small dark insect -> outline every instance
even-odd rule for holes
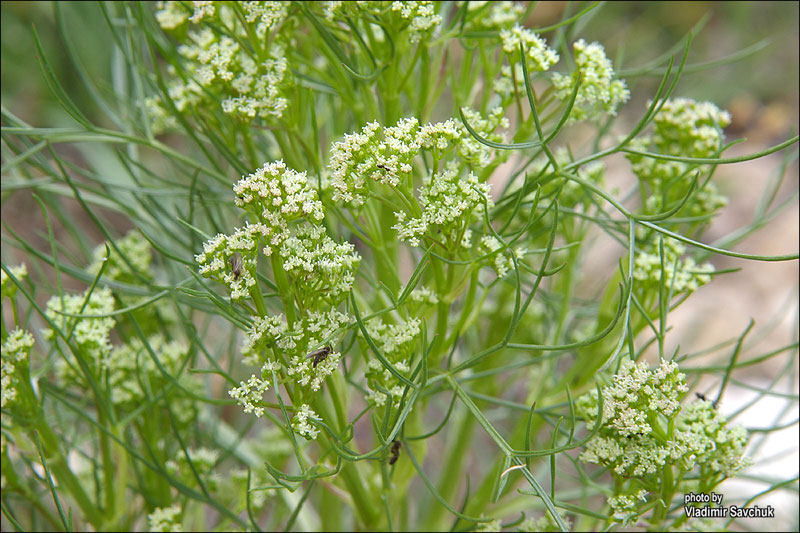
[[[233,252],[235,253],[229,258],[229,261],[234,278],[234,280],[238,280],[242,272],[243,263],[241,255],[237,252]]]
[[[387,169],[384,165],[379,163],[380,164],[376,164],[376,167],[384,170],[388,170]]]
[[[389,465],[393,465],[398,460],[401,446],[402,446],[401,442],[397,440],[393,440],[391,448],[391,452],[392,456],[389,460]]]
[[[704,394],[696,392],[695,394],[698,399],[705,401],[709,401]],[[713,408],[716,409],[717,407],[717,403],[715,400],[712,404]]]
[[[332,353],[332,348],[329,346],[325,346],[322,348],[314,351],[309,354],[307,358],[313,359],[312,364],[314,368],[322,361],[326,359],[328,355]]]

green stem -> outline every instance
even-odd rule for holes
[[[64,487],[80,508],[86,520],[97,530],[103,530],[106,522],[102,512],[92,503],[77,478],[70,469],[67,462],[58,445],[59,440],[47,424],[43,417],[39,417],[35,425],[35,430],[39,433],[43,452],[46,457],[48,466],[60,486]]]
[[[289,329],[291,332],[296,320],[296,314],[294,305],[293,294],[289,281],[278,254],[274,253],[270,258],[272,267],[274,280],[283,305],[284,312],[286,316]]]

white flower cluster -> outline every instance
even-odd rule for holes
[[[508,106],[512,98],[517,94],[521,96],[525,94],[525,81],[524,72],[521,63],[515,63],[512,65],[501,65],[500,76],[492,82],[492,91],[498,95],[503,106]]]
[[[529,72],[546,71],[559,60],[559,55],[552,49],[547,46],[546,41],[533,31],[516,24],[512,29],[505,29],[500,32],[500,36],[503,50],[512,56],[511,63],[513,64],[519,61],[519,48],[521,42],[525,50],[527,63]]]
[[[467,6],[468,18],[477,11],[481,12],[473,18],[465,25],[465,31],[505,30],[509,29],[519,20],[525,9],[522,4],[510,1],[494,1],[490,2],[482,1],[470,1]]]
[[[414,350],[415,340],[420,333],[421,320],[417,318],[412,318],[396,324],[388,324],[381,320],[372,320],[365,325],[370,336],[386,359],[392,363],[396,370],[403,374],[408,375],[411,371],[408,361]],[[382,407],[390,394],[394,403],[399,403],[405,386],[376,358],[371,358],[368,363],[368,368],[365,372],[371,392],[367,397],[367,401],[372,405]]]
[[[662,282],[676,294],[682,292],[692,292],[711,280],[710,274],[715,271],[714,266],[709,263],[698,265],[692,257],[683,257],[686,251],[686,246],[679,241],[669,238],[664,238],[663,271],[665,278]],[[645,245],[644,249],[637,254],[634,260],[634,266],[633,277],[647,286],[657,286],[661,283],[662,269],[662,261],[657,244]]]
[[[256,26],[256,34],[261,40],[265,37],[269,31],[277,27],[286,18],[288,11],[288,3],[281,1],[246,1],[242,3],[242,7],[245,14],[245,18],[248,23],[259,22]]]
[[[393,187],[410,182],[414,158],[424,149],[434,152],[439,160],[455,145],[463,162],[476,166],[487,166],[491,152],[475,141],[460,121],[449,119],[443,122],[420,125],[416,118],[402,118],[395,126],[383,127],[377,122],[368,123],[359,133],[345,134],[343,140],[333,144],[330,157],[331,181],[334,201],[347,203],[355,207],[362,205],[368,194],[368,180]],[[503,142],[503,136],[492,132],[499,126],[508,127],[508,121],[502,115],[502,108],[494,108],[486,119],[470,109],[464,112],[474,130],[492,140]]]
[[[149,243],[138,231],[132,230],[122,238],[115,241],[115,245],[140,275],[146,278],[151,278],[152,249]],[[106,261],[106,247],[102,244],[94,248],[92,255],[93,261],[86,269],[95,275],[100,269],[105,260],[106,264],[103,275],[110,279],[131,283],[138,283],[139,279],[131,270],[127,263],[118,255],[113,247],[109,247],[111,253]]]
[[[1,407],[4,408],[16,399],[17,395],[16,385],[19,380],[24,374],[24,369],[27,367],[29,354],[34,344],[34,338],[29,332],[19,329],[15,329],[8,336],[2,345],[1,358],[1,386],[2,392]]]
[[[720,109],[711,102],[699,102],[685,98],[664,101],[663,105],[654,118],[655,130],[653,137],[653,142],[664,154],[679,155],[702,158],[707,157],[713,157],[721,147],[724,137],[722,129],[730,124],[731,118],[729,113]]]
[[[408,219],[405,212],[395,212],[398,222],[393,228],[397,230],[399,240],[407,241],[413,246],[420,246],[420,240],[427,231],[446,241],[447,248],[461,245],[466,230],[476,216],[479,216],[484,202],[488,204],[490,208],[494,205],[489,194],[490,184],[480,183],[477,177],[472,173],[465,179],[460,179],[458,165],[450,162],[444,170],[433,176],[419,191],[419,202],[423,210],[419,217]]]
[[[414,43],[418,42],[431,31],[441,24],[442,20],[442,16],[435,12],[436,6],[436,2],[428,1],[394,1],[391,6],[391,10],[400,14],[401,18],[410,22],[409,29],[409,42]]]
[[[292,419],[292,427],[296,433],[310,440],[314,440],[319,433],[319,430],[309,422],[309,419],[320,417],[306,404],[302,404],[296,412],[294,417]]]
[[[191,3],[194,8],[194,11],[192,15],[189,19],[192,23],[196,24],[205,18],[210,18],[214,16],[216,9],[213,1],[207,0],[201,0],[199,1],[192,1]]]
[[[437,296],[429,287],[425,286],[420,286],[411,291],[409,298],[415,302],[427,304],[435,304],[439,301]]]
[[[201,447],[196,449],[192,448],[187,450],[193,466],[198,473],[204,474],[208,474],[216,464],[219,458],[219,451]],[[172,460],[168,460],[165,464],[167,470],[171,473],[178,473],[189,468],[188,462],[185,454],[181,451],[176,454],[176,458]]]
[[[319,222],[324,218],[323,207],[317,196],[317,191],[309,186],[307,172],[298,172],[288,167],[280,160],[265,165],[249,175],[239,180],[233,189],[236,195],[235,202],[237,206],[254,215],[256,219],[268,225],[271,238],[268,244],[269,249],[264,251],[266,255],[271,255],[271,249],[278,246],[288,235],[288,222],[302,217]]]
[[[384,128],[377,122],[371,122],[364,126],[360,133],[345,134],[343,140],[333,144],[331,149],[330,168],[332,172],[333,201],[340,201],[357,206],[362,205],[366,196],[366,178],[391,186],[396,186],[411,174],[413,160],[419,151],[421,144],[416,134],[419,128],[418,121],[414,118],[407,118],[399,121],[395,126]]]
[[[17,286],[11,282],[11,278],[7,275],[5,270],[0,270],[0,296],[12,298],[15,296],[17,290]],[[12,275],[21,283],[24,278],[28,275],[26,267],[24,263],[16,267],[10,267],[9,269]]]
[[[166,461],[165,466],[168,473],[176,477],[185,484],[189,486],[194,486],[197,482],[197,475],[202,478],[207,488],[211,491],[216,491],[219,485],[221,479],[219,475],[213,473],[213,469],[216,465],[220,455],[217,450],[202,447],[200,448],[188,448],[185,454],[183,450],[178,450],[173,459]]]
[[[282,160],[264,166],[241,180],[234,186],[236,205],[244,209],[257,219],[255,223],[247,223],[243,229],[236,228],[232,235],[219,234],[204,244],[203,252],[195,256],[201,274],[228,285],[234,300],[249,297],[251,288],[257,283],[255,277],[259,247],[268,258],[278,249],[285,268],[303,276],[298,282],[305,288],[317,293],[323,288],[332,290],[332,298],[348,291],[353,281],[352,271],[358,263],[358,254],[352,253],[353,247],[348,243],[337,245],[326,235],[323,226],[304,224],[294,233],[288,223],[301,219],[320,222],[325,214],[315,191],[310,186],[305,172],[300,173],[286,167]],[[312,280],[311,273],[323,276]]]
[[[652,135],[640,138],[631,143],[631,148],[668,155],[701,158],[714,158],[722,146],[724,138],[722,129],[730,124],[731,118],[729,113],[718,108],[710,102],[699,102],[685,98],[679,98],[672,100],[666,100],[653,119],[654,131]],[[648,158],[634,154],[627,154],[634,172],[639,178],[652,184],[671,183],[688,172],[692,168],[686,163]],[[711,208],[719,206],[719,198],[712,198],[715,191],[711,191],[712,199]],[[704,214],[712,212],[707,210]]]
[[[268,49],[262,53],[241,47],[239,43],[247,39],[247,30],[237,16],[233,7],[220,2],[193,2],[194,11],[191,16],[183,2],[165,2],[155,16],[163,29],[176,29],[188,20],[196,25],[213,17],[213,26],[187,32],[189,42],[179,47],[179,52],[184,59],[182,69],[186,72],[169,86],[169,95],[179,112],[191,107],[201,106],[212,110],[221,102],[222,110],[243,120],[280,118],[289,103],[289,96],[293,83],[281,44],[265,37],[278,27],[287,16],[287,5],[283,2],[243,2],[241,6],[246,23],[253,26],[256,36],[270,43]],[[156,131],[173,126],[177,123],[166,111],[166,106],[155,96],[145,101]]]
[[[256,284],[255,274],[257,263],[258,244],[260,240],[269,243],[271,239],[275,239],[276,234],[271,226],[259,222],[255,224],[247,223],[243,229],[235,228],[233,235],[218,234],[203,245],[203,251],[195,256],[195,260],[199,267],[200,274],[228,285],[233,300],[247,298],[251,287]],[[265,247],[265,252],[270,249],[268,243]]]
[[[337,369],[342,355],[332,350],[317,359],[308,356],[317,348],[324,345],[342,328],[350,321],[348,316],[332,308],[325,311],[309,311],[295,325],[295,331],[289,332],[285,316],[281,315],[256,318],[243,344],[242,351],[246,363],[253,365],[266,361],[267,369],[280,369],[281,365],[270,358],[267,352],[271,349],[276,356],[283,353],[288,361],[286,373],[294,382],[315,392],[320,389],[325,379]]]
[[[537,519],[532,517],[527,519],[518,526],[517,531],[524,532],[530,532],[534,531],[543,532],[556,532],[561,531],[560,526],[555,521],[548,511],[543,516]],[[562,520],[567,526],[568,530],[572,531],[572,520],[561,513],[559,513]]]
[[[114,317],[90,318],[82,318],[70,317],[59,313],[89,315],[102,315],[111,313],[114,309],[114,297],[108,286],[101,289],[95,289],[87,299],[87,293],[75,295],[54,296],[49,299],[46,305],[46,314],[65,334],[70,331],[76,345],[82,352],[94,365],[94,370],[98,372],[105,367],[106,359],[112,348],[110,341],[110,331],[115,325]],[[48,328],[43,331],[46,339],[53,339],[56,335],[54,331]],[[59,368],[70,375],[72,373],[61,358],[59,364],[64,366]]]
[[[748,463],[743,454],[747,436],[742,428],[726,428],[726,419],[717,413],[710,402],[698,402],[682,408],[680,402],[688,390],[685,379],[675,363],[663,361],[657,369],[649,370],[645,364],[624,363],[610,386],[603,389],[603,420],[597,420],[598,398],[596,390],[576,400],[576,412],[587,421],[587,428],[602,424],[599,434],[590,441],[580,457],[582,461],[606,465],[616,475],[624,478],[639,477],[660,473],[665,465],[675,465],[689,472],[696,466],[701,466],[705,475],[732,475]]]
[[[684,407],[680,417],[676,420],[677,440],[689,450],[684,456],[684,468],[690,470],[697,464],[704,466],[712,472],[722,474],[727,477],[731,477],[744,468],[752,464],[752,460],[744,455],[747,439],[747,431],[741,426],[727,427],[727,419],[714,407],[713,403],[707,400],[698,400]]]
[[[366,324],[366,328],[370,336],[382,352],[386,356],[391,360],[396,359],[398,355],[407,355],[412,348],[410,344],[420,333],[421,320],[418,318],[412,318],[397,324],[388,324],[380,320],[373,320]]]
[[[478,112],[467,107],[461,109],[471,128],[489,140],[494,142],[505,143],[505,137],[499,133],[494,133],[497,128],[508,129],[510,124],[505,116],[503,107],[498,105],[490,109],[485,118]],[[496,151],[477,141],[459,121],[458,128],[461,134],[457,147],[458,153],[461,159],[467,162],[474,168],[482,168],[488,166],[491,157]],[[502,153],[494,156],[505,159],[508,154]]]
[[[152,532],[182,532],[184,530],[181,524],[181,507],[177,503],[169,507],[162,507],[156,508],[153,512],[148,515],[148,530]]]
[[[263,379],[252,374],[247,381],[240,381],[240,387],[229,390],[229,395],[237,401],[242,406],[245,413],[254,413],[256,417],[261,417],[264,412],[264,407],[262,406],[264,393],[269,389],[270,383],[269,379]],[[269,370],[272,366],[265,366],[262,372]]]
[[[655,430],[646,413],[657,412],[669,418],[680,408],[680,401],[688,390],[685,381],[685,376],[679,372],[678,365],[673,361],[662,360],[660,366],[651,371],[645,363],[637,364],[629,360],[624,363],[613,380],[613,384],[604,391],[603,423],[613,426],[617,433],[624,437],[650,434]]]
[[[333,373],[338,368],[341,357],[341,353],[337,352],[331,352],[318,362],[305,355],[292,357],[289,368],[287,370],[287,375],[294,376],[294,380],[299,384],[310,389],[315,392],[319,391],[325,379]]]
[[[608,498],[607,501],[612,510],[612,514],[615,520],[625,523],[635,520],[639,515],[639,502],[645,502],[647,498],[647,490],[641,489],[635,494],[619,494]]]
[[[361,258],[354,250],[353,244],[346,242],[338,244],[326,235],[324,226],[314,225],[304,225],[299,227],[295,234],[284,241],[279,252],[284,270],[292,279],[297,294],[306,301],[315,300],[326,300],[333,303],[337,303],[348,294],[355,280],[354,274]]]
[[[158,10],[155,15],[157,22],[162,29],[169,30],[175,29],[184,23],[188,19],[190,15],[189,11],[184,8],[181,2],[175,1],[159,1],[156,5]]]
[[[330,309],[326,311],[310,311],[306,313],[296,326],[298,331],[289,332],[286,320],[283,314],[266,317],[256,317],[243,345],[242,352],[249,364],[259,364],[263,359],[264,355],[269,348],[276,348],[283,353],[294,355],[306,354],[312,347],[321,345],[329,340],[335,333],[349,322],[348,316],[334,309]]]
[[[323,14],[328,21],[333,21],[336,15],[337,10],[345,3],[341,0],[332,0],[330,1],[324,1],[321,3],[323,7]]]
[[[499,278],[504,277],[507,273],[513,269],[513,259],[504,253],[500,252],[502,245],[498,239],[490,235],[486,235],[481,238],[479,249],[481,254],[492,254],[490,258],[491,263]]]
[[[569,120],[573,122],[588,119],[592,120],[601,118],[605,114],[615,115],[619,104],[626,102],[631,96],[624,80],[614,79],[615,74],[611,62],[607,57],[603,46],[596,42],[589,44],[581,39],[573,44],[576,66],[581,78],[581,82]],[[554,73],[551,78],[558,97],[563,100],[568,100],[572,93],[575,81],[574,76],[569,76],[558,73]]]
[[[148,344],[158,359],[161,369],[157,367],[148,350],[139,338],[133,338],[126,344],[114,347],[111,351],[104,363],[108,373],[108,380],[112,400],[115,405],[139,406],[148,397],[143,385],[148,382],[150,390],[158,390],[157,384],[163,382],[167,379],[162,373],[161,368],[171,376],[178,376],[188,353],[188,348],[185,343],[178,341],[167,342],[160,334],[148,338]]]
[[[195,257],[201,274],[227,284],[231,289],[231,299],[243,298],[251,294],[250,288],[258,282],[255,277],[259,250],[272,259],[272,266],[288,279],[292,303],[304,312],[290,324],[284,314],[256,317],[243,344],[242,353],[247,364],[262,365],[262,374],[275,371],[312,391],[318,391],[324,381],[337,367],[342,354],[331,352],[308,360],[308,351],[330,343],[338,330],[349,321],[349,317],[337,311],[336,307],[352,288],[360,258],[351,243],[337,243],[326,234],[325,226],[318,224],[324,219],[324,210],[315,190],[309,187],[307,175],[287,168],[282,160],[265,165],[235,184],[236,204],[257,220],[231,235],[220,234],[204,244],[203,252]],[[245,412],[263,416],[263,395],[270,383],[254,375],[229,392],[244,408]]]

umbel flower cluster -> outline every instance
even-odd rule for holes
[[[253,320],[243,344],[242,352],[247,363],[261,368],[260,375],[253,375],[228,393],[246,410],[260,417],[264,414],[263,399],[275,374],[281,382],[293,383],[298,389],[297,400],[319,391],[323,383],[338,367],[341,354],[331,348],[352,319],[336,309],[352,288],[360,258],[351,243],[336,243],[319,223],[324,217],[323,207],[305,174],[289,168],[281,160],[267,164],[241,179],[234,187],[236,205],[245,211],[249,219],[243,229],[235,229],[232,235],[220,234],[205,243],[202,252],[195,257],[201,274],[228,285],[232,300],[250,299],[259,311]],[[256,278],[260,259],[269,263],[280,294],[283,313],[268,313]],[[299,434],[313,439],[317,434],[308,419],[317,417],[306,403],[295,401],[298,407],[294,426]],[[309,358],[309,353],[322,350],[318,358]]]
[[[220,101],[224,112],[248,123],[256,117],[272,120],[280,118],[288,105],[290,92],[295,84],[285,58],[285,43],[280,28],[287,15],[288,2],[243,2],[237,6],[224,2],[191,2],[169,1],[160,3],[156,18],[162,28],[185,35],[186,44],[178,48],[182,58],[180,76],[173,65],[170,70],[176,77],[168,89],[170,103],[156,97],[149,99],[147,105],[158,131],[177,125],[171,112],[172,108],[180,112],[192,109],[214,109]],[[249,31],[253,31],[264,48],[253,50],[239,44],[248,40]],[[239,9],[244,17],[236,16]],[[186,29],[186,25],[192,25],[194,29]]]
[[[658,154],[697,158],[716,158],[723,147],[724,135],[722,129],[730,124],[730,114],[709,102],[699,102],[685,97],[660,102],[660,107],[653,120],[654,130],[651,135],[640,137],[631,142],[631,147]],[[684,162],[650,158],[635,154],[627,154],[634,172],[640,181],[642,192],[646,197],[645,206],[648,213],[660,212],[673,202],[678,200],[688,191],[688,184],[698,168],[705,168]],[[707,217],[727,204],[727,199],[719,194],[715,185],[710,182],[701,182],[702,188],[695,193],[697,199],[690,203],[688,215]]]
[[[601,420],[597,420],[599,401],[597,391],[582,396],[576,402],[576,413],[587,422],[587,429],[594,429],[597,424],[601,425],[598,435],[590,441],[580,457],[581,461],[605,465],[620,482],[637,477],[650,491],[658,490],[665,468],[676,468],[684,473],[699,469],[703,490],[709,490],[726,477],[733,476],[750,463],[744,454],[748,434],[742,427],[728,427],[727,420],[710,401],[698,400],[687,405],[680,404],[688,390],[685,380],[676,363],[662,360],[661,364],[651,371],[645,363],[624,362],[613,380],[612,384],[602,390],[603,407]],[[627,503],[631,505],[643,495],[639,494]]]
[[[446,249],[472,246],[469,227],[479,215],[484,205],[491,207],[493,203],[489,194],[490,186],[480,181],[470,168],[482,168],[489,164],[491,154],[486,147],[477,143],[461,122],[454,119],[420,126],[416,118],[407,118],[390,127],[382,127],[376,122],[368,124],[358,133],[346,134],[343,140],[332,144],[330,164],[333,199],[355,209],[364,204],[369,195],[383,195],[400,200],[394,204],[402,208],[394,211],[397,222],[393,227],[397,232],[398,239],[419,247],[426,235]],[[470,109],[464,112],[473,127],[491,140],[502,141],[503,137],[494,131],[499,127],[508,127],[508,121],[502,115],[502,108],[497,107],[485,118]],[[443,164],[444,168],[425,177],[417,195],[413,196],[414,162],[423,150],[431,154],[436,168]]]
[[[664,285],[675,294],[694,291],[711,280],[711,275],[715,270],[712,264],[706,262],[700,265],[691,257],[686,255],[686,246],[681,242],[671,238],[664,238],[663,243],[663,257],[660,251],[657,241],[645,241],[641,251],[635,255],[633,277],[640,282],[647,288],[656,288],[660,286],[663,277]]]
[[[66,386],[88,387],[88,379],[99,381],[108,387],[108,396],[115,408],[128,412],[134,411],[149,401],[153,390],[165,390],[178,422],[188,422],[196,415],[197,409],[190,393],[200,393],[200,383],[183,370],[187,364],[189,348],[183,341],[169,341],[157,330],[171,319],[168,311],[157,303],[131,311],[140,330],[145,333],[144,339],[134,336],[121,344],[112,344],[111,335],[118,322],[111,315],[117,307],[117,298],[107,286],[82,293],[51,297],[46,304],[46,315],[58,329],[70,339],[72,353],[56,360],[55,369],[58,380]],[[93,250],[94,262],[87,267],[90,272],[99,273],[102,265],[104,278],[134,284],[148,283],[151,279],[150,270],[152,250],[146,240],[137,232],[132,232],[115,242],[115,247],[126,259],[113,251],[105,258],[108,248],[102,244]],[[43,332],[46,339],[55,339],[59,332],[47,327]],[[144,297],[126,297],[125,304],[132,305]],[[82,367],[77,358],[82,359],[86,366]]]

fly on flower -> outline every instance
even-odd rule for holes
[[[234,280],[238,280],[242,272],[242,267],[243,265],[242,258],[239,252],[235,252],[229,259],[229,263],[231,267],[231,271],[234,277]]]
[[[322,348],[314,351],[309,354],[306,358],[312,359],[312,365],[315,369],[318,364],[326,359],[328,355],[332,353],[332,348],[329,346],[325,346]]]

